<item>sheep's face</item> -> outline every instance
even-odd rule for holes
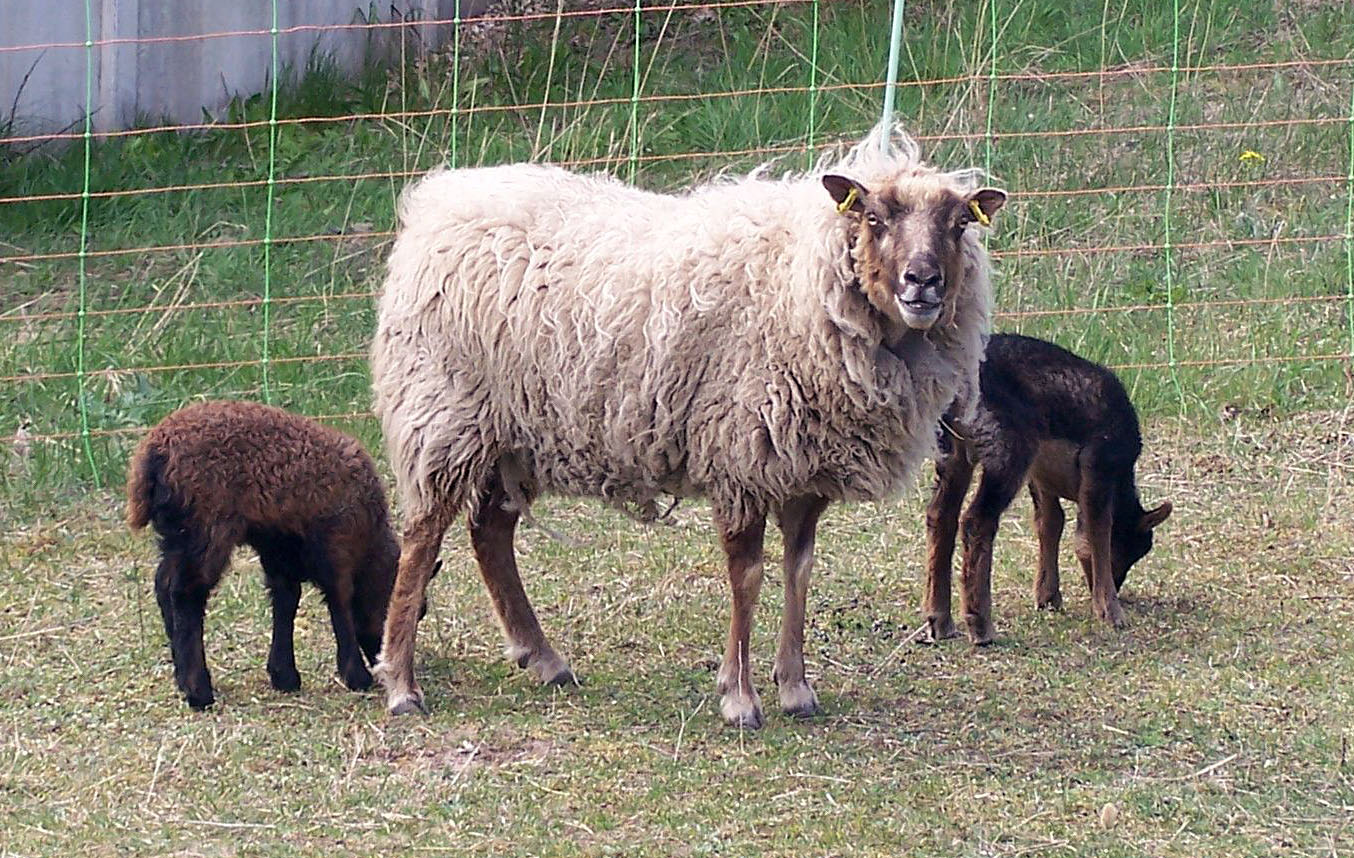
[[[914,330],[927,331],[942,317],[951,285],[962,275],[961,243],[966,229],[974,222],[987,223],[1006,201],[1006,193],[992,187],[960,193],[938,173],[918,169],[876,193],[842,175],[825,175],[822,180],[842,215],[856,221],[851,255],[861,290],[876,310],[894,322]]]

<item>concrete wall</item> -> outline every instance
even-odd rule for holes
[[[264,91],[269,85],[272,60],[271,35],[210,36],[215,33],[268,30],[272,26],[273,0],[88,0],[91,49],[86,49],[86,0],[0,0],[0,134],[5,120],[15,118],[10,135],[51,133],[62,129],[83,130],[88,69],[95,130],[120,130],[141,122],[196,123],[234,98]],[[432,47],[450,38],[451,25],[426,25],[418,21],[451,20],[456,13],[456,0],[401,0],[360,4],[350,0],[277,0],[279,31],[298,26],[334,26],[376,21],[410,21],[407,27],[382,29],[310,30],[278,35],[279,68],[303,69],[314,50],[330,56],[344,69],[356,71],[371,52],[398,50],[401,37]],[[463,18],[482,13],[488,0],[459,0]],[[207,38],[154,41],[182,36]]]

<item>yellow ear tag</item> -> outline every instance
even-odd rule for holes
[[[977,222],[984,226],[991,226],[991,219],[981,208],[976,200],[969,200],[969,208]]]
[[[853,207],[859,197],[859,193],[858,188],[852,186],[847,195],[837,207],[839,213],[844,214]]]

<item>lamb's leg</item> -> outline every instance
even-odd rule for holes
[[[1113,578],[1110,547],[1112,515],[1110,494],[1099,478],[1084,469],[1081,478],[1081,492],[1078,500],[1086,545],[1089,549],[1092,602],[1097,616],[1114,627],[1121,628],[1125,622]]]
[[[172,648],[174,635],[173,607],[171,593],[172,583],[183,560],[182,552],[174,548],[164,551],[155,575],[155,591],[157,602],[162,618],[167,640]]]
[[[752,681],[749,646],[750,632],[762,580],[763,542],[765,520],[764,515],[741,531],[731,533],[725,526],[719,525],[723,547],[727,557],[728,571],[732,594],[732,614],[725,655],[717,676],[717,689],[721,696],[721,713],[727,723],[741,728],[756,729],[762,727],[763,721],[759,698]]]
[[[368,689],[372,683],[372,677],[365,664],[357,638],[352,606],[353,590],[352,570],[335,568],[332,557],[327,561],[334,574],[323,590],[330,615],[336,646],[336,662],[339,675],[350,690],[359,691]]]
[[[812,571],[817,521],[829,501],[815,496],[795,499],[785,505],[781,512],[779,521],[784,545],[784,583],[785,597],[778,649],[773,675],[778,687],[782,711],[800,717],[812,716],[820,711],[815,693],[805,678],[803,651],[806,599]]]
[[[169,590],[173,630],[170,643],[174,658],[176,683],[193,709],[204,709],[215,703],[210,674],[206,664],[203,643],[203,622],[206,603],[211,590],[226,568],[234,542],[208,542],[197,550],[190,551],[171,582]]]
[[[993,556],[993,546],[1001,515],[1011,502],[1021,486],[1029,461],[1013,462],[1009,459],[992,466],[985,462],[976,492],[962,518],[964,549],[962,577],[964,597],[964,615],[971,643],[984,646],[995,640],[991,619],[991,568]]]
[[[469,517],[470,535],[483,580],[491,598],[505,638],[508,657],[527,669],[539,682],[551,686],[575,685],[577,680],[566,662],[550,647],[522,585],[515,560],[513,541],[520,510],[505,508],[507,497],[499,480],[496,476],[489,487],[482,493],[478,507]]]
[[[1039,543],[1039,559],[1035,590],[1037,609],[1060,610],[1062,606],[1058,557],[1059,545],[1065,523],[1065,515],[1057,494],[1031,481],[1029,487],[1034,509],[1034,521]]]
[[[373,672],[387,691],[387,710],[395,716],[418,711],[426,711],[421,690],[414,677],[413,661],[417,624],[424,601],[427,583],[432,574],[444,534],[455,513],[454,509],[438,507],[427,512],[413,516],[404,528],[399,565],[387,612],[379,661]]]
[[[951,595],[952,561],[960,510],[972,477],[973,467],[964,450],[951,447],[950,452],[943,454],[936,462],[936,478],[932,497],[926,512],[927,540],[928,546],[925,590],[922,609],[930,639],[936,641],[957,636],[952,618]]]
[[[295,664],[294,651],[294,622],[300,600],[301,590],[299,581],[284,575],[276,574],[269,568],[269,563],[261,553],[260,558],[265,570],[265,578],[272,604],[272,638],[267,664],[267,669],[272,687],[280,691],[296,691],[301,687],[301,680]]]

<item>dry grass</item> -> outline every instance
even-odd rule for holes
[[[905,640],[918,623],[921,491],[898,506],[834,507],[824,522],[810,628],[810,671],[829,714],[804,725],[773,714],[765,731],[742,735],[718,725],[712,684],[727,608],[719,561],[699,505],[680,509],[678,527],[644,528],[588,503],[547,502],[539,515],[587,543],[569,550],[528,531],[523,564],[545,624],[585,680],[573,693],[544,693],[505,662],[461,533],[451,537],[419,647],[431,718],[387,720],[377,697],[348,694],[332,676],[332,641],[317,597],[306,594],[297,633],[303,691],[283,697],[266,685],[267,610],[253,557],[242,556],[211,605],[207,646],[221,703],[210,714],[192,714],[176,697],[149,584],[153,547],[120,527],[115,497],[11,521],[0,542],[0,791],[7,809],[3,854],[376,854],[392,850],[494,855],[906,854],[927,855],[1340,855],[1354,849],[1354,766],[1347,749],[1354,732],[1354,640],[1348,622],[1354,578],[1354,410],[1283,419],[1230,411],[1207,428],[1170,421],[1150,424],[1141,480],[1147,501],[1169,496],[1178,510],[1124,590],[1131,628],[1119,635],[1092,622],[1087,595],[1070,575],[1065,614],[1037,613],[1030,597],[1034,546],[1024,501],[1007,517],[998,545],[995,604],[1000,644],[982,652],[957,642],[932,648]],[[772,573],[754,642],[766,699],[779,591]]]

